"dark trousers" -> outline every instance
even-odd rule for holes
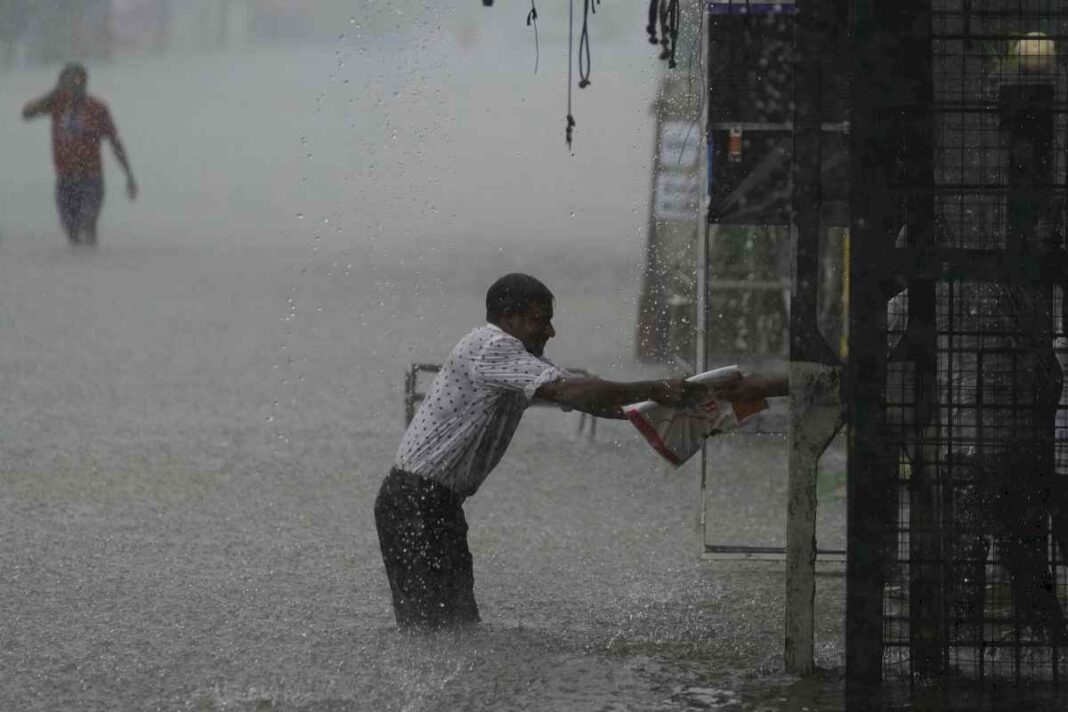
[[[403,629],[423,628],[432,629],[475,623],[480,620],[474,596],[472,558],[467,542],[467,525],[462,508],[463,498],[444,486],[420,476],[393,469],[385,479],[376,498],[374,512],[383,559],[392,594],[393,607],[398,626]]]
[[[88,178],[62,178],[57,181],[56,190],[56,199],[60,220],[69,240],[73,243],[95,244],[97,224],[104,196],[104,186],[102,177],[90,177]]]

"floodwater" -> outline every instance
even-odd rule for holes
[[[467,508],[484,628],[472,634],[407,637],[395,632],[372,519],[372,499],[402,431],[400,375],[408,359],[438,359],[476,318],[480,294],[459,264],[432,274],[441,299],[417,307],[403,289],[368,316],[361,305],[379,298],[374,261],[355,263],[347,277],[332,266],[339,254],[309,259],[300,251],[146,245],[111,237],[95,252],[71,250],[53,240],[4,239],[0,264],[3,384],[8,405],[0,413],[4,457],[0,469],[0,616],[5,620],[0,648],[0,709],[347,709],[360,710],[516,709],[545,710],[790,709],[794,688],[809,707],[822,690],[781,675],[782,565],[703,561],[696,472],[666,470],[624,423],[603,423],[594,444],[574,435],[578,417],[542,410],[529,413],[507,457]],[[618,278],[629,269],[620,261],[613,268],[591,262],[584,292],[559,289],[560,342],[567,361],[612,371],[600,345],[582,336],[603,329],[621,352],[627,340],[597,319],[612,315]],[[821,577],[819,662],[840,666],[841,580]],[[289,290],[297,283],[310,312],[287,323]],[[492,275],[516,264],[499,256],[484,263]],[[535,272],[549,270],[552,259],[533,263]]]
[[[547,350],[555,360],[619,379],[661,372],[632,360],[652,139],[650,109],[658,67],[637,25],[594,48],[593,86],[577,97],[575,155],[563,147],[566,41],[543,20],[539,74],[533,75],[533,45],[520,17],[483,24],[450,21],[416,39],[394,32],[371,43],[352,25],[333,45],[91,66],[90,89],[110,102],[144,192],[129,205],[113,161],[98,250],[66,247],[53,214],[46,125],[22,125],[18,107],[53,81],[54,67],[5,75],[0,89],[0,372],[0,710],[83,710],[801,710],[841,708],[843,580],[832,570],[819,578],[817,661],[830,672],[805,682],[782,673],[782,563],[705,560],[696,468],[666,469],[626,423],[603,423],[593,443],[576,434],[578,416],[541,409],[529,413],[504,461],[466,507],[483,625],[471,633],[407,636],[395,632],[372,519],[372,499],[402,433],[401,382],[407,362],[440,360],[481,317],[484,288],[506,270],[538,274],[557,293],[557,338]]]

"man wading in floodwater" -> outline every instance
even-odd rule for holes
[[[56,201],[62,225],[71,243],[95,245],[97,240],[97,221],[104,197],[104,186],[100,146],[103,139],[110,139],[115,156],[127,177],[127,194],[131,200],[136,197],[137,187],[125,151],[106,105],[99,100],[87,94],[87,71],[82,64],[72,63],[63,67],[56,87],[45,96],[27,104],[22,111],[25,121],[46,114],[52,118],[53,159],[57,176]]]
[[[546,286],[531,276],[516,273],[503,276],[489,288],[486,298],[487,324],[474,329],[457,344],[439,372],[402,439],[392,470],[383,482],[375,503],[375,519],[397,622],[402,629],[438,628],[479,622],[479,615],[473,592],[473,569],[462,502],[474,493],[503,456],[525,409],[535,397],[600,417],[623,418],[621,405],[650,399],[669,406],[691,405],[709,394],[709,387],[675,379],[622,383],[568,375],[542,356],[546,342],[556,334],[551,324],[554,298]],[[785,387],[782,381],[745,377],[729,384],[716,386],[716,395],[734,400],[756,400]]]

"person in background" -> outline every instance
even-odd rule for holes
[[[397,624],[402,629],[436,629],[477,623],[480,619],[474,593],[472,558],[467,541],[467,526],[462,506],[478,489],[503,456],[528,405],[536,398],[600,417],[623,418],[622,405],[649,399],[671,407],[694,405],[711,394],[731,400],[754,400],[788,393],[786,378],[742,377],[730,383],[711,386],[673,378],[624,383],[571,375],[543,356],[545,344],[556,333],[552,325],[554,296],[543,283],[531,276],[514,272],[498,279],[489,289],[486,298],[486,322],[461,338],[441,368],[404,435],[392,467],[381,486],[373,509]]]
[[[56,87],[46,95],[27,104],[23,110],[23,119],[28,120],[45,115],[51,116],[53,159],[57,176],[56,189],[56,202],[62,226],[72,244],[96,245],[97,239],[97,223],[104,196],[104,184],[100,145],[105,138],[110,141],[116,158],[125,173],[127,194],[132,201],[137,196],[138,188],[130,167],[126,152],[107,107],[103,102],[87,93],[88,72],[82,64],[72,63],[63,67]]]

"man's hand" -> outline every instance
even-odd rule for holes
[[[138,186],[135,180],[131,175],[127,179],[126,191],[129,199],[131,200],[135,200],[138,194]]]
[[[650,399],[660,404],[675,408],[681,408],[696,405],[709,396],[708,385],[690,382],[683,379],[666,379],[655,384],[650,393]]]
[[[713,395],[717,398],[734,402],[747,402],[758,401],[770,397],[786,396],[789,392],[788,379],[784,377],[745,376],[733,380],[717,383],[712,386]]]
[[[699,403],[708,396],[707,386],[688,382],[680,379],[666,379],[626,383],[611,382],[593,377],[569,377],[558,379],[542,386],[536,392],[537,397],[585,412],[596,416],[617,418],[622,416],[621,406],[649,399],[671,407],[685,407]]]

